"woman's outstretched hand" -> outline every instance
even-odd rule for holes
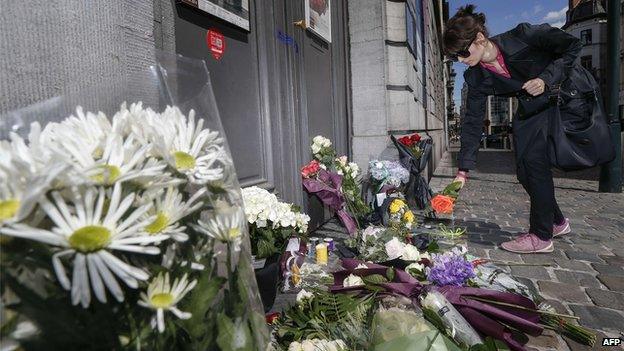
[[[535,96],[542,94],[545,90],[545,83],[542,79],[538,78],[536,78],[528,81],[523,84],[522,89],[526,90],[530,95]]]
[[[462,171],[458,171],[458,172],[454,180],[454,182],[460,182],[461,184],[461,188],[459,189],[463,188],[467,180],[467,172]]]

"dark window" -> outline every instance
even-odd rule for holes
[[[582,56],[581,59],[581,65],[585,68],[590,71],[592,71],[593,67],[592,62],[592,56],[590,55],[586,56]]]
[[[592,42],[592,31],[591,29],[581,30],[580,37],[581,43],[584,45],[591,44]]]

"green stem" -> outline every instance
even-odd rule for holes
[[[547,315],[564,318],[579,320],[581,318],[576,316],[561,314],[540,310],[528,308],[521,306],[513,304],[485,299],[473,296],[467,296],[467,298],[483,302],[488,303],[504,306],[537,313]]]
[[[233,305],[232,297],[234,293],[234,280],[231,261],[232,263],[231,250],[230,243],[226,243],[227,251],[227,266],[228,278],[229,290],[228,299],[230,303],[230,308],[233,308],[234,303]]]

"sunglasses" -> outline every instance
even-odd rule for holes
[[[449,58],[453,61],[457,62],[459,57],[465,58],[470,56],[471,54],[469,50],[470,47],[476,38],[476,37],[470,41],[464,48],[454,53],[449,55]]]

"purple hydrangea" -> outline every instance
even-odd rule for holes
[[[472,264],[462,255],[455,252],[448,252],[444,254],[433,255],[432,260],[432,266],[426,270],[428,280],[438,286],[452,285],[457,286],[463,286],[468,279],[475,277],[475,275]]]

